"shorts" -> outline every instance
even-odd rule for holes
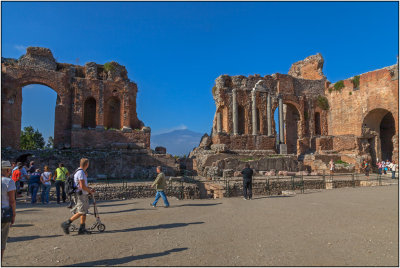
[[[10,227],[10,222],[6,222],[8,223],[1,223],[1,250],[5,250],[8,236]]]
[[[76,205],[71,209],[71,212],[75,214],[76,213],[82,214],[85,215],[88,213],[89,205],[89,199],[87,194],[81,194],[83,195],[76,194],[75,195],[73,198]]]

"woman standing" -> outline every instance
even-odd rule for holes
[[[382,175],[382,164],[378,159],[377,163],[378,169],[378,174],[381,175]]]
[[[49,204],[49,194],[51,186],[51,182],[52,174],[49,170],[49,168],[50,167],[46,166],[44,167],[44,171],[41,176],[40,179],[42,183],[42,191],[41,196],[42,204]]]

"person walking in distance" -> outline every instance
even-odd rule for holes
[[[16,188],[16,189],[15,193],[16,197],[21,197],[23,196],[19,194],[20,184],[20,180],[22,176],[21,170],[22,168],[22,163],[18,162],[16,167],[12,170],[12,180],[14,181]]]
[[[365,174],[365,175],[367,178],[368,181],[369,179],[369,173],[370,169],[369,164],[367,160],[364,160],[363,166]]]
[[[329,163],[330,175],[333,176],[335,167],[335,164],[332,158]]]
[[[2,179],[1,194],[1,206],[2,210],[1,229],[1,261],[3,258],[4,252],[6,248],[6,245],[10,226],[15,223],[16,209],[16,200],[15,196],[16,186],[14,181],[10,178],[11,172],[11,163],[8,161],[2,161],[1,170]]]
[[[36,169],[35,172],[31,173],[29,180],[28,188],[31,195],[31,204],[35,204],[37,199],[37,194],[39,190],[41,183],[40,177],[41,177],[40,169]]]
[[[66,178],[69,176],[69,173],[62,163],[60,163],[54,174],[55,182],[56,192],[57,200],[57,204],[60,204],[60,189],[62,193],[62,199],[64,204],[66,202],[65,183]]]
[[[164,191],[164,190],[166,186],[166,181],[164,173],[162,172],[162,168],[161,166],[157,166],[157,172],[158,174],[154,182],[151,187],[155,187],[157,192],[155,197],[155,201],[149,205],[156,207],[156,205],[160,197],[162,197],[163,200],[165,205],[165,209],[169,207],[169,203]]]
[[[69,234],[69,228],[72,222],[79,218],[80,218],[80,227],[78,231],[78,235],[87,234],[92,233],[85,228],[86,215],[88,212],[89,206],[89,202],[88,195],[95,193],[95,190],[89,187],[87,183],[87,176],[85,172],[89,166],[89,160],[86,158],[82,158],[80,161],[80,166],[74,174],[74,181],[77,188],[74,198],[75,205],[71,211],[75,214],[66,221],[61,224],[61,226],[65,234]]]
[[[241,171],[241,173],[243,176],[243,195],[245,200],[251,200],[252,198],[252,182],[253,170],[251,169],[249,164],[248,163],[244,166],[246,167]]]

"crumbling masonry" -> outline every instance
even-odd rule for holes
[[[55,112],[54,144],[56,148],[110,148],[112,144],[137,149],[150,149],[150,128],[144,126],[143,122],[138,119],[136,111],[136,103],[137,85],[128,79],[126,68],[113,61],[106,66],[90,62],[82,66],[56,62],[50,50],[46,48],[29,47],[26,54],[17,60],[15,59],[2,58],[1,64],[2,80],[1,98],[2,104],[1,118],[2,132],[2,147],[19,148],[19,140],[21,125],[22,87],[31,84],[41,84],[52,88],[57,94],[57,101]]]

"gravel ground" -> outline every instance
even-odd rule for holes
[[[106,232],[80,236],[75,233],[64,235],[59,224],[69,216],[69,210],[63,206],[55,204],[45,205],[31,205],[18,203],[16,224],[11,229],[6,251],[2,266],[98,266],[102,265],[125,266],[398,266],[398,186],[348,188],[315,191],[290,197],[256,197],[249,202],[239,198],[228,198],[213,200],[182,200],[170,199],[171,208],[163,208],[161,199],[157,208],[149,207],[150,199],[139,199],[103,202],[98,204],[102,222],[106,225]],[[87,225],[94,223],[94,216],[88,215]]]

